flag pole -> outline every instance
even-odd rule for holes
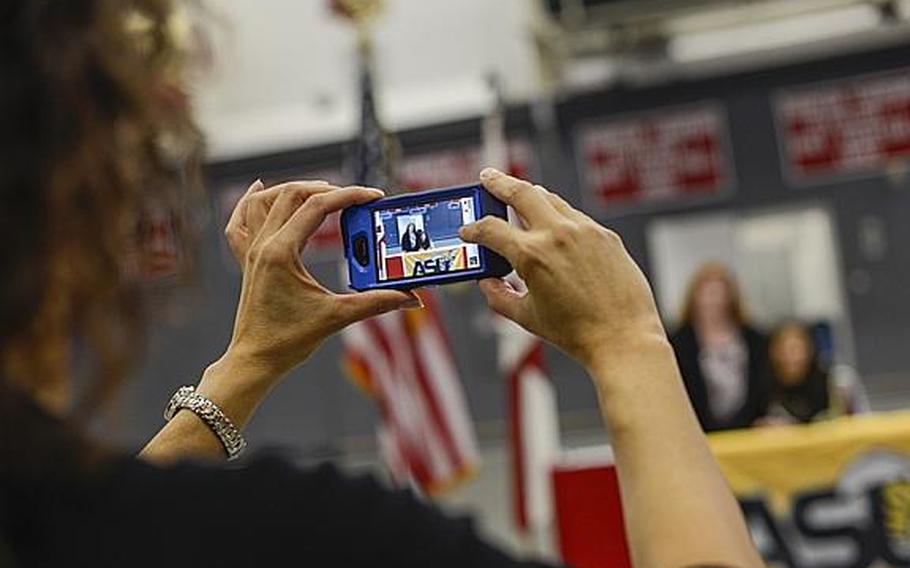
[[[392,481],[401,486],[410,486],[429,496],[437,495],[469,479],[479,466],[480,456],[472,418],[441,313],[431,292],[422,293],[425,309],[384,314],[349,326],[342,333],[345,367],[351,377],[377,404],[380,416],[377,438],[379,453]],[[395,139],[384,128],[378,115],[373,86],[372,67],[373,44],[370,26],[381,11],[381,0],[332,0],[333,11],[354,23],[357,34],[357,48],[360,95],[360,131],[351,148],[349,164],[351,183],[394,190],[397,150]]]

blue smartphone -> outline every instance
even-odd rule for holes
[[[485,247],[462,241],[457,233],[460,228],[490,214],[507,220],[507,206],[479,185],[468,185],[384,198],[365,205],[349,207],[342,212],[341,223],[350,287],[359,291],[375,289],[406,289],[507,275],[513,270],[506,259]]]

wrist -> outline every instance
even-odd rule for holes
[[[649,334],[631,338],[624,349],[600,360],[588,369],[593,381],[604,417],[614,441],[630,434],[640,433],[660,423],[667,423],[668,419],[687,407],[688,399],[680,377],[673,348],[664,335]]]
[[[676,369],[675,352],[661,327],[632,334],[627,334],[621,342],[613,341],[602,349],[592,351],[589,361],[585,365],[599,391],[611,391],[621,387],[646,380],[648,376],[664,373],[668,366],[672,369]]]
[[[239,428],[243,427],[254,410],[268,394],[273,386],[279,381],[283,374],[253,358],[229,348],[221,358],[214,362],[205,370],[196,390],[216,403]]]
[[[258,376],[280,378],[287,374],[290,370],[307,360],[319,347],[323,339],[319,339],[315,341],[298,341],[293,343],[275,338],[270,341],[257,337],[250,333],[235,333],[222,359],[227,360],[232,365],[236,365],[254,373]]]
[[[270,387],[280,379],[284,372],[268,362],[230,346],[221,357],[207,367],[203,375],[203,380],[216,378],[220,381],[231,381],[235,380],[251,388]]]

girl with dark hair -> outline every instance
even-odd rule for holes
[[[431,242],[426,231],[419,229],[417,231],[417,238],[418,246],[420,250],[429,250],[432,246]]]
[[[772,384],[771,405],[767,417],[761,421],[765,424],[803,423],[866,411],[868,406],[863,388],[854,371],[843,365],[829,367],[821,362],[808,329],[800,322],[789,322],[776,329],[770,337],[770,353]]]

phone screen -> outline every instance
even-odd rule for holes
[[[378,210],[373,213],[374,236],[377,249],[377,280],[383,282],[473,270],[481,267],[480,246],[462,241],[458,235],[459,228],[476,220],[476,206],[474,196],[460,196],[442,200]]]

